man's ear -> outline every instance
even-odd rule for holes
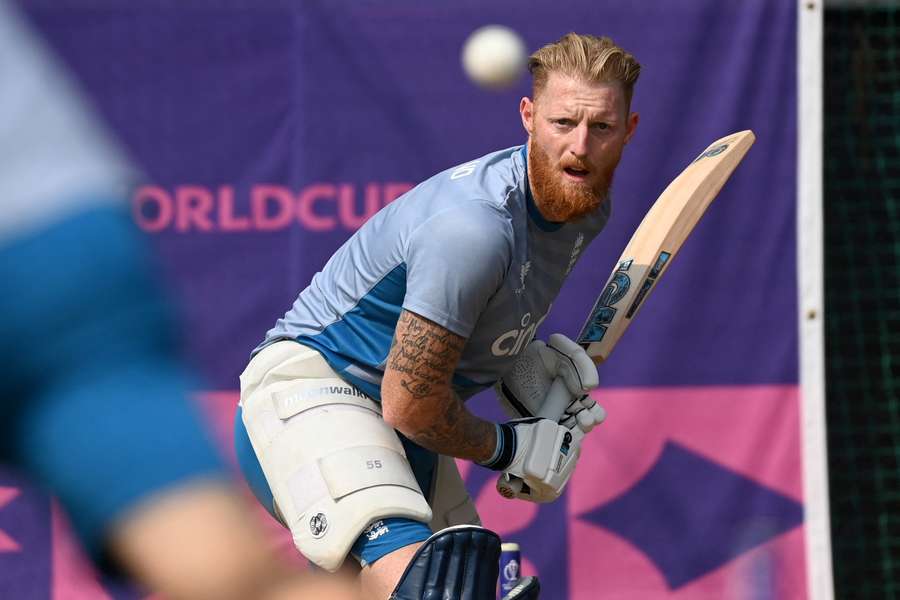
[[[520,102],[520,114],[523,126],[528,134],[531,135],[533,131],[534,115],[534,103],[529,97],[523,97]]]
[[[633,112],[629,114],[627,126],[627,130],[624,142],[627,144],[635,133],[639,120],[639,113]]]

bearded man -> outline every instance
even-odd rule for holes
[[[555,333],[548,344],[531,340],[581,252],[604,226],[610,213],[609,189],[624,148],[635,132],[639,117],[629,109],[640,66],[634,57],[606,38],[571,33],[529,57],[534,92],[520,101],[520,112],[528,144],[495,152],[435,175],[377,213],[338,250],[261,342],[241,378],[241,403],[236,422],[236,443],[241,466],[259,501],[291,531],[298,550],[318,567],[334,572],[352,555],[366,598],[419,598],[426,593],[452,598],[493,598],[497,573],[498,536],[483,528],[452,459],[465,459],[525,482],[509,494],[527,501],[548,502],[558,497],[574,469],[583,436],[604,418],[603,410],[586,395],[597,385],[596,367],[576,343]],[[480,419],[465,408],[465,399],[493,384],[513,421],[497,424]],[[573,401],[559,421],[536,418],[551,381],[559,375],[565,380]]]

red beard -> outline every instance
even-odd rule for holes
[[[533,194],[543,216],[551,222],[568,222],[575,221],[597,210],[608,199],[613,174],[619,159],[610,162],[604,171],[598,172],[596,167],[591,169],[587,180],[580,182],[564,179],[563,169],[569,167],[581,168],[587,170],[587,165],[573,156],[558,165],[552,164],[549,156],[532,140],[529,145],[528,165]]]

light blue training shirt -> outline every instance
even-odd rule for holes
[[[380,399],[380,383],[401,309],[413,312],[468,340],[453,378],[453,387],[463,400],[497,381],[532,338],[584,248],[606,224],[610,211],[609,200],[591,215],[573,223],[550,223],[542,217],[529,191],[525,146],[500,150],[433,176],[379,211],[348,239],[300,294],[289,311],[274,326],[253,353],[278,340],[291,339],[318,350],[341,376],[375,399]]]

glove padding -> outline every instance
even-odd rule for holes
[[[596,368],[592,360],[578,344],[562,334],[552,334],[546,344],[540,340],[532,341],[514,363],[512,367],[494,387],[504,411],[513,419],[528,418],[540,415],[554,379],[558,377],[563,380],[571,397],[564,414],[558,417],[560,423],[571,429],[577,425],[586,434],[605,420],[606,411],[587,394],[599,384]]]
[[[577,425],[583,433],[588,433],[595,427],[604,422],[606,415],[605,409],[589,396],[584,396],[579,399],[574,399],[568,406],[564,414],[560,419],[559,423],[567,428],[571,429]]]
[[[531,418],[512,421],[498,425],[498,447],[493,459],[482,465],[504,473],[498,481],[497,489],[504,497],[525,499],[533,502],[542,503],[553,501],[561,495],[573,472],[581,452],[581,444],[584,434],[579,428],[570,429],[552,420],[539,418]]]

